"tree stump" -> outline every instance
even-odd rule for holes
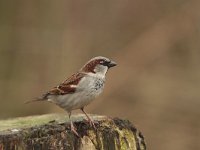
[[[133,126],[128,120],[124,120],[117,118],[112,119],[104,116],[90,115],[96,123],[96,130],[87,123],[84,115],[76,115],[72,116],[72,120],[73,120],[78,132],[81,137],[78,137],[71,132],[68,117],[66,114],[46,114],[48,115],[33,116],[17,118],[6,120],[0,121],[0,150],[14,150],[18,149],[37,150],[47,150],[51,149],[55,150],[62,150],[66,149],[69,150],[145,150],[146,148],[145,142],[143,137],[140,131]]]

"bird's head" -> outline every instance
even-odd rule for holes
[[[113,61],[112,61],[109,59],[105,57],[99,56],[97,57],[95,57],[88,61],[81,69],[82,72],[91,73],[100,75],[105,76],[105,75],[109,68],[110,69],[112,67],[116,66],[117,64]]]

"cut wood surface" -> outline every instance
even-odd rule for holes
[[[88,122],[85,120],[85,116],[81,114],[72,116],[74,123],[80,136],[79,138],[71,132],[70,127],[70,123],[67,114],[47,114],[45,115],[33,116],[16,118],[5,120],[0,120],[0,150],[19,149],[28,149],[32,150],[49,149],[55,149],[62,150],[60,149],[75,150],[145,150],[146,147],[143,136],[139,130],[134,127],[134,125],[127,120],[123,120],[118,118],[109,118],[105,116],[91,115],[92,119],[96,122],[96,129],[90,126]]]

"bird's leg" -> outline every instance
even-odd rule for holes
[[[96,129],[94,122],[84,110],[84,108],[81,108],[81,110],[86,116],[90,125],[95,129]]]
[[[71,119],[70,120],[71,114],[71,112],[68,112],[69,116],[70,124],[71,131],[77,136],[80,137],[76,130],[76,128],[75,128],[73,123]]]

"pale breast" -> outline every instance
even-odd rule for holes
[[[85,77],[80,83],[78,88],[77,89],[75,93],[71,94],[61,95],[56,98],[56,104],[58,105],[64,109],[68,111],[70,111],[75,109],[79,109],[87,105],[92,101],[101,93],[102,93],[104,85],[105,80],[101,78],[91,77]]]
[[[89,99],[85,101],[90,101],[100,94],[103,91],[104,85],[105,80],[101,78],[91,77],[87,77],[89,78],[84,78],[86,79],[82,82],[79,90],[83,92],[83,96],[84,94],[87,98],[86,99]],[[86,98],[82,98],[84,99]]]
[[[94,89],[97,90],[102,89],[104,86],[104,80],[100,79],[96,79],[94,85]]]

